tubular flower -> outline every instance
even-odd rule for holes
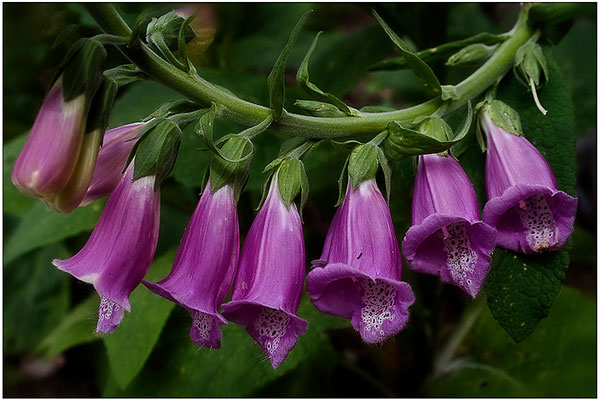
[[[53,264],[58,268],[85,282],[92,283],[101,298],[97,328],[97,332],[108,333],[113,331],[123,318],[125,310],[130,311],[129,295],[142,280],[150,265],[155,251],[158,237],[160,198],[159,191],[154,191],[154,176],[149,176],[133,181],[133,162],[109,198],[98,223],[85,246],[74,256],[66,260],[54,260]]]
[[[95,168],[85,197],[81,203],[81,206],[85,206],[98,199],[110,194],[117,185],[122,176],[122,171],[132,148],[136,142],[135,137],[141,132],[146,123],[133,123],[108,130],[104,135],[103,144],[99,151]]]
[[[83,140],[86,120],[85,109],[85,94],[80,95],[69,101],[64,100],[62,90],[62,76],[56,82],[48,93],[38,113],[30,134],[24,147],[17,159],[12,174],[12,181],[17,188],[26,195],[34,197],[51,198],[57,194],[66,186],[74,171]]]
[[[495,246],[495,229],[480,220],[477,200],[472,184],[456,160],[450,156],[443,156],[436,154],[419,155],[419,163],[413,191],[412,208],[412,226],[407,232],[402,245],[404,255],[409,261],[409,268],[424,273],[439,275],[442,281],[456,285],[473,297],[477,295],[489,270],[491,260],[490,255]]]
[[[243,325],[251,336],[269,358],[274,369],[282,363],[296,343],[298,335],[305,334],[308,323],[296,316],[302,292],[305,267],[305,254],[301,221],[294,202],[287,208],[282,199],[277,186],[277,176],[271,182],[269,193],[264,204],[253,223],[243,245],[231,301],[223,306],[223,314],[227,320]]]
[[[321,259],[312,262],[313,268],[307,277],[306,289],[315,307],[325,313],[350,319],[353,327],[367,343],[378,343],[402,330],[407,323],[409,306],[414,302],[414,295],[409,285],[401,280],[401,257],[393,226],[389,209],[373,178],[363,182],[355,189],[349,181],[344,202],[337,211],[328,231]]]
[[[209,182],[202,195],[183,237],[170,274],[160,282],[143,282],[150,290],[182,306],[190,312],[193,320],[190,337],[199,346],[219,348],[221,334],[219,326],[227,323],[217,310],[232,286],[238,261],[239,249],[239,231],[237,213],[233,197],[233,188],[227,184],[213,193]]]
[[[572,232],[578,200],[558,189],[553,173],[546,161],[540,153],[526,138],[512,134],[495,125],[487,114],[483,114],[482,126],[486,132],[488,148],[486,160],[486,185],[488,200],[481,215],[484,221],[497,229],[498,233],[497,242],[499,246],[516,251],[527,253],[535,253],[547,250],[555,250],[562,247]]]

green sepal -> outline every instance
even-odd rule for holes
[[[136,143],[133,180],[136,180],[143,177],[155,175],[155,190],[159,188],[162,183],[168,176],[176,160],[181,139],[181,130],[177,124],[167,119],[163,119],[154,128],[146,132]]]
[[[62,94],[65,101],[69,101],[84,93],[86,101],[85,112],[87,113],[94,97],[103,79],[103,66],[107,55],[106,51],[100,42],[91,39],[83,38],[75,43],[69,50],[62,63],[57,69],[54,81],[62,74]]]
[[[152,119],[163,119],[177,114],[186,113],[197,110],[199,105],[188,100],[183,99],[179,99],[166,102],[158,106],[153,112],[143,119],[144,122],[148,121]]]
[[[492,45],[503,42],[510,37],[510,34],[494,34],[483,32],[468,38],[443,44],[435,47],[419,51],[415,54],[425,62],[434,62],[446,59],[452,54],[457,52],[462,48],[471,44],[480,43],[487,45]],[[369,67],[369,71],[386,70],[400,70],[408,67],[407,61],[403,56],[391,59],[383,60]]]
[[[209,177],[211,185],[211,190],[215,192],[224,186],[229,184],[233,186],[234,194],[234,201],[237,202],[246,183],[250,172],[250,168],[254,152],[254,146],[248,137],[240,135],[233,135],[227,139],[219,150],[219,153],[214,155],[210,163]]]
[[[134,82],[141,79],[147,79],[148,77],[145,73],[134,64],[124,64],[111,69],[105,70],[103,74],[105,78],[109,78],[114,80],[120,88],[121,87]]]
[[[344,112],[340,111],[338,107],[332,104],[322,102],[318,101],[306,100],[296,100],[294,105],[300,108],[309,115],[320,117],[327,117],[331,118],[340,117],[345,117],[346,115]]]
[[[195,15],[191,15],[185,19],[183,23],[180,27],[178,35],[178,50],[179,56],[183,65],[185,66],[184,71],[187,72],[190,70],[190,64],[187,53],[187,48],[188,34],[189,30],[193,31],[189,25],[189,24],[195,17]],[[195,32],[192,36],[195,37]]]
[[[194,38],[195,34],[184,18],[176,14],[175,11],[171,11],[157,18],[152,18],[146,29],[146,39],[149,44],[154,45],[158,37],[162,37],[169,50],[173,51],[178,50],[180,33],[181,29],[183,28],[183,34],[186,42]]]
[[[472,121],[473,114],[471,105],[469,101],[468,106],[467,116],[463,125],[457,134],[450,140],[439,140],[416,130],[406,128],[396,121],[391,121],[388,125],[389,136],[385,142],[384,147],[387,156],[393,160],[398,160],[406,157],[424,154],[439,153],[443,153],[463,139],[469,131]]]
[[[103,132],[106,130],[114,102],[118,89],[117,83],[111,78],[104,79],[93,100],[87,117],[86,126],[86,133],[92,132],[99,129]]]
[[[300,193],[301,188],[302,174],[304,169],[300,160],[296,158],[285,158],[279,165],[277,172],[277,184],[280,195],[284,203],[288,209],[296,196]]]
[[[537,89],[542,84],[548,81],[549,75],[546,59],[539,44],[532,42],[528,42],[520,47],[517,51],[515,57],[515,63],[513,69],[515,77],[531,91],[530,80],[532,80]],[[544,80],[542,83],[541,76],[543,72]]]
[[[297,73],[297,81],[302,89],[314,98],[320,101],[334,105],[339,111],[348,116],[355,115],[356,112],[352,110],[337,97],[329,93],[324,92],[309,80],[308,64],[311,56],[316,46],[319,37],[322,32],[318,32],[300,66]]]
[[[338,180],[338,198],[335,207],[338,207],[343,201],[345,197],[346,177],[347,179],[348,174],[346,173],[348,165],[349,160],[348,156],[345,161],[339,177]]]
[[[463,48],[449,57],[444,65],[450,66],[463,65],[471,65],[483,62],[490,58],[494,53],[498,46],[498,44],[489,46],[482,43],[473,43]]]
[[[422,133],[440,142],[446,142],[452,139],[453,135],[452,129],[445,120],[439,117],[428,117],[422,121],[419,125],[417,130]]]
[[[269,101],[270,107],[273,111],[273,118],[276,122],[282,115],[285,95],[285,90],[284,75],[287,62],[300,31],[305,21],[312,10],[308,10],[300,19],[293,29],[281,53],[277,59],[272,70],[269,75],[267,81],[268,85]]]
[[[352,186],[355,190],[362,182],[375,178],[379,166],[378,159],[378,146],[369,143],[356,146],[349,156],[348,167],[348,172],[352,182]]]
[[[523,136],[523,133],[520,118],[518,112],[500,100],[493,100],[492,102],[483,106],[481,116],[484,113],[488,115],[493,123],[504,130],[518,136]]]
[[[385,186],[386,190],[386,200],[389,204],[391,193],[391,184],[392,166],[390,162],[385,155],[384,151],[381,147],[377,146],[377,158],[384,175]]]
[[[417,54],[410,50],[406,44],[387,24],[377,13],[374,9],[373,14],[386,33],[398,48],[400,52],[405,59],[407,64],[417,76],[427,92],[434,97],[441,95],[441,86],[439,81],[432,70]]]

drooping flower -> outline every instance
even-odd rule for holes
[[[409,261],[409,268],[424,273],[439,275],[442,281],[456,285],[473,297],[477,295],[488,273],[491,259],[490,255],[495,246],[495,229],[480,220],[478,204],[473,186],[457,161],[450,155],[427,154],[419,156],[419,163],[413,191],[412,206],[412,226],[407,232],[402,245],[403,253]]]
[[[102,146],[99,151],[95,168],[85,197],[81,203],[81,207],[87,205],[94,201],[111,193],[122,177],[122,172],[130,152],[136,141],[132,140],[139,134],[144,127],[146,123],[133,123],[109,130],[105,132]]]
[[[85,110],[86,100],[84,93],[68,101],[64,100],[62,89],[62,77],[57,80],[48,93],[38,113],[30,134],[24,147],[17,159],[12,174],[12,181],[17,188],[26,195],[34,197],[51,198],[61,191],[67,184],[72,175],[75,168],[82,143],[86,120]]]
[[[306,289],[315,307],[325,313],[350,319],[353,327],[367,343],[378,343],[396,334],[404,328],[408,319],[408,309],[414,301],[414,295],[409,285],[401,280],[401,256],[394,230],[389,209],[373,178],[364,181],[355,189],[349,181],[345,199],[337,211],[329,228],[321,258],[313,262],[313,268],[307,276]]]
[[[223,305],[223,315],[227,320],[243,325],[251,336],[269,358],[273,368],[277,368],[296,344],[298,337],[306,332],[308,323],[295,315],[299,306],[304,279],[305,261],[305,254],[301,221],[295,205],[292,201],[288,209],[282,199],[277,184],[277,175],[272,179],[269,193],[265,202],[253,223],[243,245],[231,301]]]
[[[216,310],[225,298],[232,285],[238,261],[239,249],[239,231],[237,213],[233,197],[233,188],[229,185],[225,185],[213,193],[209,181],[203,193],[181,241],[171,272],[165,279],[156,283],[146,281],[142,282],[152,291],[182,306],[190,312],[193,320],[190,337],[198,346],[219,348],[221,333],[218,325],[226,324],[226,320]]]
[[[147,176],[133,181],[133,162],[109,198],[98,223],[85,246],[74,256],[66,260],[54,260],[53,264],[58,268],[85,282],[93,284],[101,298],[97,328],[97,332],[108,333],[113,331],[123,318],[125,310],[130,311],[129,295],[139,285],[147,271],[153,258],[157,243],[159,227],[160,199],[159,191],[154,191],[154,176]]]
[[[486,185],[488,200],[481,215],[485,222],[497,229],[497,244],[501,247],[526,253],[536,253],[546,250],[555,250],[561,248],[572,232],[578,200],[558,189],[552,170],[542,155],[526,138],[512,134],[494,124],[486,111],[482,115],[482,126],[486,133],[488,147],[486,161]]]

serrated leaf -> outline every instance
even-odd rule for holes
[[[81,207],[66,215],[52,211],[48,207],[41,203],[36,204],[19,223],[6,242],[4,249],[4,264],[6,265],[19,256],[29,251],[39,247],[54,243],[77,234],[91,230],[96,224],[100,216],[104,205],[104,201],[97,201],[85,207]]]
[[[55,357],[76,346],[101,339],[101,336],[95,334],[96,321],[98,313],[99,298],[95,293],[80,303],[69,312],[41,342],[38,349],[49,359]]]
[[[439,81],[431,69],[418,55],[411,51],[404,41],[397,35],[377,13],[373,11],[374,16],[387,34],[397,47],[402,55],[405,59],[408,66],[413,70],[428,93],[435,97],[441,95],[441,86]]]
[[[143,367],[158,339],[167,319],[174,307],[174,303],[152,293],[141,284],[135,289],[130,298],[132,312],[126,314],[121,323],[114,333],[104,336],[103,340],[107,351],[109,362],[113,375],[116,379],[121,389],[125,389]],[[171,267],[175,254],[174,248],[154,261],[151,266],[145,278],[151,281],[157,281],[165,277]]]
[[[569,261],[568,253],[564,250],[552,253],[537,255],[524,255],[501,249],[495,249],[492,266],[486,280],[485,287],[488,300],[488,305],[494,317],[516,342],[520,341],[532,333],[535,329],[540,320],[548,316],[552,304],[560,289],[562,280],[564,280]]]
[[[319,37],[322,32],[319,32],[316,36],[310,48],[299,67],[297,74],[297,79],[298,83],[302,89],[314,98],[323,102],[332,104],[347,116],[354,115],[350,108],[334,95],[324,92],[309,80],[308,64],[311,56],[316,46]]]
[[[283,112],[283,108],[285,93],[284,75],[287,62],[300,31],[306,19],[313,10],[308,10],[301,18],[295,26],[292,31],[285,46],[276,61],[273,68],[268,77],[268,86],[270,107],[273,111],[273,118],[276,122],[280,118]]]

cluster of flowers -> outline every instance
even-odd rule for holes
[[[170,274],[159,282],[142,281],[154,256],[159,230],[160,191],[155,188],[155,175],[133,180],[133,162],[122,174],[128,155],[146,123],[135,123],[106,131],[96,162],[82,167],[78,160],[84,151],[82,122],[85,118],[79,99],[64,101],[60,79],[48,94],[35,121],[30,136],[15,165],[12,180],[26,194],[50,200],[66,189],[73,176],[88,176],[78,187],[78,205],[85,205],[110,193],[103,213],[84,248],[70,259],[53,261],[56,267],[94,286],[101,298],[97,332],[111,333],[130,309],[129,294],[142,282],[148,289],[185,308],[192,316],[191,338],[198,346],[220,348],[220,328],[228,320],[244,326],[277,368],[307,329],[307,322],[296,316],[305,280],[305,256],[301,218],[293,201],[286,205],[278,189],[278,171],[273,174],[267,198],[248,232],[240,252],[240,239],[233,185],[228,184],[213,190],[209,181],[186,228]],[[412,270],[436,275],[475,297],[481,288],[490,266],[490,255],[496,246],[532,254],[561,247],[572,231],[577,200],[558,190],[552,171],[538,150],[528,141],[495,125],[484,108],[480,118],[487,137],[486,181],[488,200],[481,219],[475,191],[458,162],[451,155],[427,154],[419,156],[412,203],[412,225],[401,246]],[[409,307],[415,300],[410,286],[401,280],[401,256],[389,209],[373,177],[354,185],[349,178],[346,195],[329,228],[321,257],[306,277],[306,290],[313,303],[321,312],[349,319],[366,343],[378,343],[398,333],[407,324]],[[223,304],[233,285],[231,300]]]

